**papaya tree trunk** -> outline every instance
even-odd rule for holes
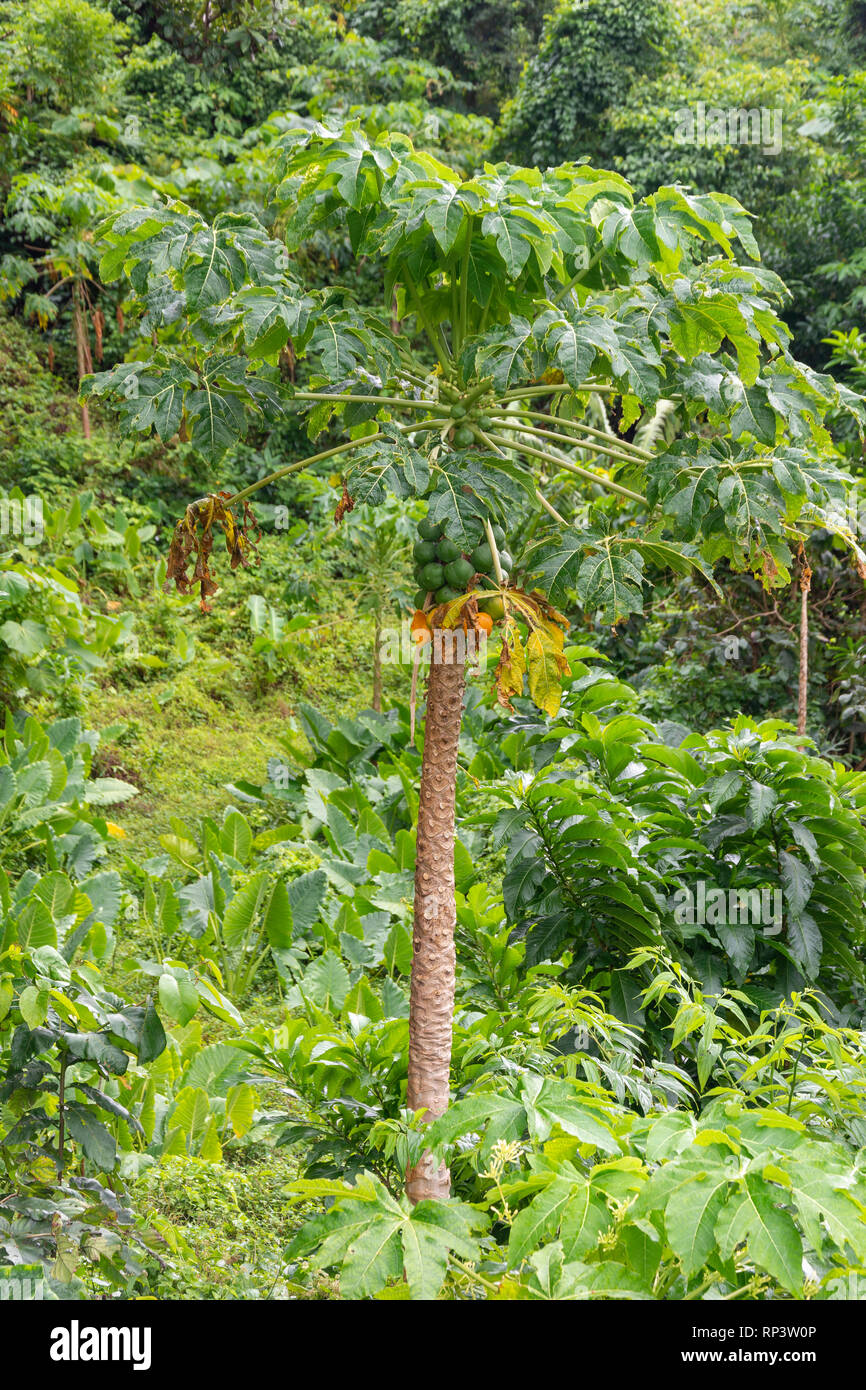
[[[457,756],[466,669],[454,635],[437,629],[434,636],[428,687],[418,816],[415,882],[413,960],[411,977],[407,1105],[412,1111],[424,1108],[426,1121],[440,1116],[448,1107],[455,981],[455,925],[454,833]],[[428,1198],[446,1200],[450,1191],[450,1174],[445,1164],[438,1164],[426,1153],[418,1163],[407,1170],[406,1192],[413,1203]]]
[[[372,704],[375,711],[380,714],[382,707],[382,664],[381,641],[381,621],[377,611],[375,621],[373,655],[373,685]]]
[[[79,384],[84,376],[92,372],[92,362],[84,313],[83,292],[80,283],[76,280],[73,284],[72,298],[73,302],[73,333],[76,349]],[[86,404],[81,404],[82,434],[88,440],[91,436],[89,411]]]
[[[812,574],[804,555],[802,554],[800,580],[801,602],[799,644],[798,718],[797,729],[799,735],[805,736],[807,723],[809,628],[809,596]]]

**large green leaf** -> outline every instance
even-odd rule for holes
[[[315,923],[327,892],[327,876],[320,868],[306,873],[287,883],[287,895],[291,910],[293,927],[295,935],[307,935]]]
[[[251,876],[233,896],[226,909],[222,924],[222,937],[227,948],[231,951],[238,949],[248,938],[262,904],[269,876],[263,870]]]
[[[791,1216],[784,1208],[785,1190],[773,1186],[754,1173],[748,1173],[738,1190],[729,1200],[718,1220],[716,1228],[722,1257],[728,1259],[740,1243],[747,1242],[749,1258],[764,1269],[795,1297],[801,1294],[803,1282],[803,1250],[802,1239]]]

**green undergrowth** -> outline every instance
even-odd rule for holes
[[[169,1224],[175,1245],[172,1261],[160,1269],[155,1261],[152,1286],[159,1297],[177,1299],[263,1299],[295,1295],[318,1296],[309,1289],[293,1285],[282,1256],[287,1232],[302,1225],[304,1214],[290,1207],[285,1188],[297,1176],[298,1160],[286,1149],[271,1150],[256,1144],[215,1164],[194,1156],[166,1156],[144,1172],[134,1185],[136,1203],[144,1218]],[[320,1296],[327,1296],[329,1281],[322,1280]]]
[[[115,669],[115,680],[100,685],[87,699],[85,723],[107,733],[99,752],[100,771],[134,783],[140,794],[111,813],[125,833],[125,853],[153,852],[173,816],[196,823],[203,815],[220,815],[231,799],[225,785],[243,780],[264,782],[268,759],[277,753],[276,738],[285,733],[300,700],[312,703],[329,717],[352,716],[370,705],[372,622],[365,615],[350,623],[338,616],[321,619],[323,640],[312,639],[289,658],[275,680],[263,688],[242,649],[249,646],[249,633],[242,630],[245,615],[240,604],[229,604],[216,615],[200,615],[190,606],[184,625],[195,636],[197,655],[187,666],[136,678],[134,658]],[[405,686],[408,694],[409,671],[392,667],[385,688]],[[221,646],[224,637],[231,644],[229,656]]]

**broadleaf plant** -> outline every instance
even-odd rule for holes
[[[377,504],[387,492],[429,499],[414,630],[432,643],[419,804],[407,1104],[431,1121],[447,1110],[454,988],[454,789],[465,674],[463,635],[502,623],[499,695],[506,707],[525,685],[544,712],[555,715],[566,663],[558,601],[570,594],[614,624],[640,609],[652,573],[669,569],[709,574],[721,563],[758,574],[767,587],[782,583],[811,526],[829,526],[848,542],[865,578],[866,558],[836,519],[846,483],[823,420],[830,411],[866,419],[860,398],[793,359],[778,311],[785,287],[760,265],[749,216],[733,198],[667,187],[637,202],[623,177],[577,163],[542,171],[497,164],[466,180],[398,134],[369,138],[354,122],[337,131],[318,125],[288,130],[278,143],[271,211],[286,240],[271,235],[250,214],[221,214],[211,225],[181,203],[117,213],[104,226],[103,281],[126,275],[141,305],[143,337],[134,359],[86,381],[83,394],[115,397],[127,429],[169,437],[182,429],[214,467],[250,427],[291,410],[305,411],[311,440],[333,427],[347,436],[237,493],[194,500],[179,525],[169,573],[185,591],[199,582],[204,608],[217,585],[209,566],[215,525],[223,531],[233,567],[246,561],[251,542],[247,498],[274,479],[322,463],[342,469],[337,521],[359,501]],[[310,293],[295,275],[292,255],[320,229],[347,230],[354,253],[382,271],[382,312],[361,307],[337,288]],[[629,428],[661,402],[676,402],[680,439],[653,452],[629,441]],[[512,578],[504,543],[517,500],[537,511],[520,587]],[[448,1167],[428,1154],[409,1166],[406,1192],[412,1202],[449,1195]],[[283,378],[280,355],[286,350],[307,369],[303,390]],[[455,558],[443,565],[442,533]]]

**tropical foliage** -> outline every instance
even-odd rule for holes
[[[866,1263],[864,1036],[866,909],[866,549],[863,500],[863,20],[857,5],[569,2],[361,0],[342,14],[317,5],[124,0],[2,3],[0,300],[0,1278],[35,1272],[57,1299],[836,1301],[861,1297]]]

